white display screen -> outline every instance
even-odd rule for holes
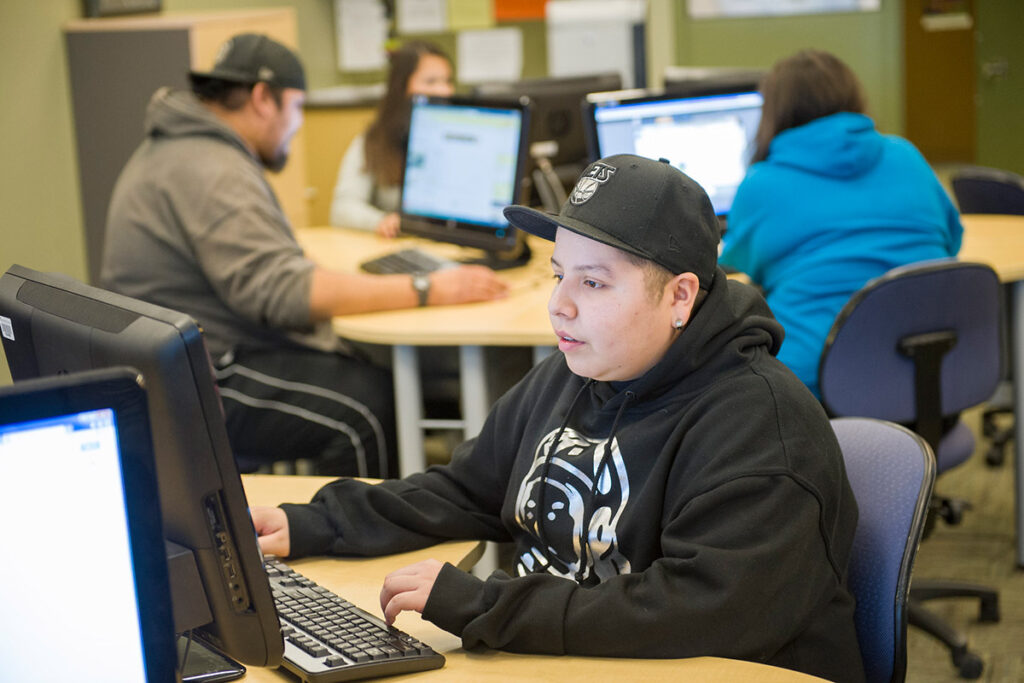
[[[125,499],[114,414],[109,408],[46,419],[0,426],[0,503],[4,511],[5,560],[0,569],[0,660],[4,681],[146,681],[146,672]]]

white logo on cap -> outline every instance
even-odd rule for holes
[[[257,78],[261,81],[272,81],[275,75],[273,70],[266,66],[261,66],[258,71]]]
[[[578,181],[573,190],[570,196],[570,202],[575,205],[579,205],[584,203],[590,199],[595,193],[600,185],[606,182],[616,172],[616,168],[600,162],[595,162]]]
[[[213,64],[219,64],[225,60],[233,47],[234,43],[234,39],[232,38],[223,43],[218,51]]]

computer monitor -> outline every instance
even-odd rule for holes
[[[159,506],[152,505],[158,491],[144,394],[136,371],[120,368],[28,381],[0,387],[0,509],[4,518],[5,567],[0,576],[0,678],[11,681],[44,681],[172,683],[177,679],[170,592]]]
[[[703,67],[670,65],[664,68],[663,88],[665,92],[681,94],[697,95],[724,94],[738,92],[746,92],[758,90],[766,71],[761,69],[738,67]]]
[[[525,102],[488,102],[455,98],[430,98],[421,96],[413,98],[400,205],[401,232],[483,250],[491,256],[501,252],[515,252],[522,242],[502,213],[504,207],[518,202],[527,149],[528,108]]]
[[[755,90],[711,95],[701,95],[625,91],[588,97],[587,128],[594,159],[625,152],[656,159],[664,158],[698,182],[707,192],[718,216],[728,215],[738,187],[744,177],[751,158],[763,101],[760,93]]]
[[[516,98],[524,96],[529,98],[531,111],[529,138],[531,157],[544,156],[555,167],[574,165],[574,177],[586,166],[588,153],[582,119],[582,106],[589,94],[607,91],[619,91],[622,87],[621,73],[616,72],[571,77],[551,77],[479,84],[472,89],[475,96],[490,98]],[[530,171],[534,166],[536,162],[531,162]]]
[[[280,663],[284,647],[276,612],[234,457],[230,448],[211,364],[199,328],[189,316],[79,283],[67,276],[41,273],[14,264],[0,279],[0,336],[15,386],[20,380],[114,366],[131,366],[142,373],[147,390],[165,539],[191,551],[203,591],[184,591],[171,575],[176,629],[180,632],[192,626],[223,653],[245,664],[272,666]]]

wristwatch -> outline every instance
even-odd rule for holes
[[[428,273],[417,273],[412,275],[412,285],[418,296],[418,305],[421,307],[426,306],[431,284]]]

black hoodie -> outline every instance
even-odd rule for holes
[[[478,437],[458,447],[450,464],[375,486],[345,479],[325,486],[308,505],[283,505],[290,522],[292,554],[375,555],[414,549],[449,539],[485,539],[515,542],[515,578],[496,571],[485,582],[446,564],[431,591],[423,617],[461,637],[466,647],[485,646],[519,652],[628,657],[720,656],[765,662],[836,680],[864,680],[845,573],[858,514],[835,438],[821,406],[797,378],[773,357],[783,336],[762,298],[751,288],[727,280],[719,270],[708,298],[662,360],[645,375],[629,383],[593,382],[572,374],[560,352],[550,356],[496,403]]]

